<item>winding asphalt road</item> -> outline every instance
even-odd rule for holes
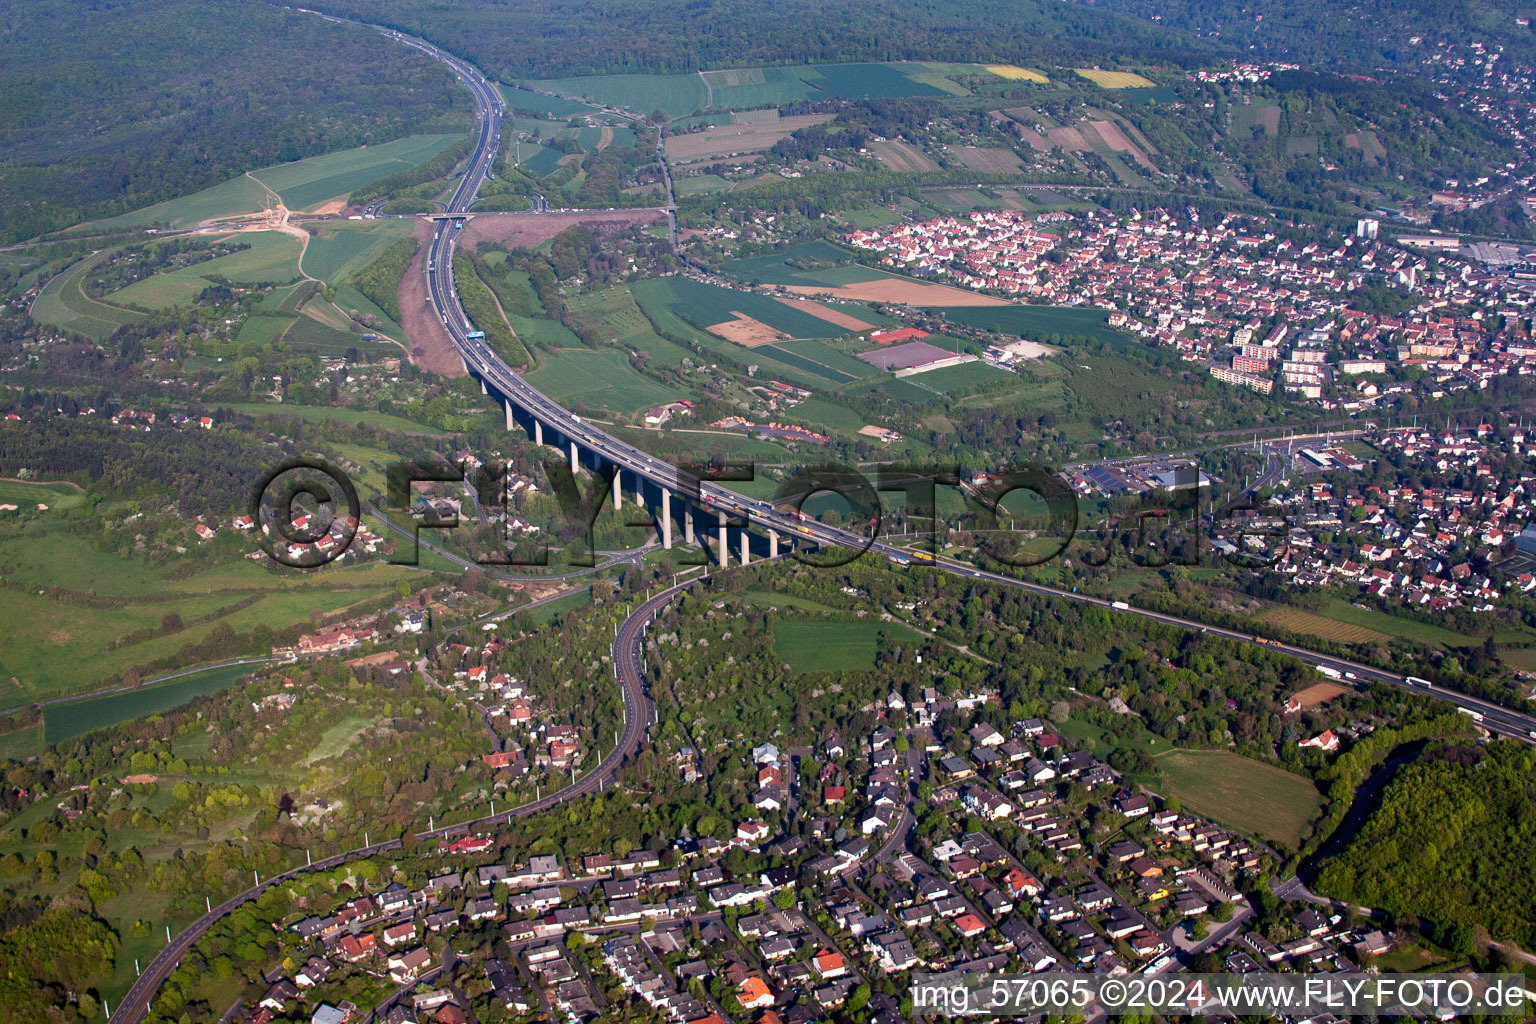
[[[638,749],[655,715],[644,674],[642,647],[644,633],[664,607],[695,581],[689,581],[667,588],[644,600],[619,626],[612,647],[612,659],[623,697],[624,726],[617,745],[593,770],[561,790],[497,814],[418,833],[414,837],[421,842],[490,829],[512,820],[545,811],[561,804],[602,790]],[[324,871],[352,861],[403,848],[398,839],[346,851],[263,880],[222,902],[183,930],[146,968],[111,1015],[109,1024],[141,1024],[147,1015],[153,995],[174,970],[187,950],[215,923],[270,887],[293,879],[307,871]]]

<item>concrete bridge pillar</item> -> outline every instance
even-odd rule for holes
[[[489,394],[487,386],[483,378],[480,378],[479,382],[481,387],[482,395],[487,395]]]
[[[669,489],[662,487],[661,492],[662,536],[664,549],[670,549],[672,545],[671,494]]]
[[[769,552],[769,559],[775,559],[779,556],[778,545],[778,534],[772,530],[768,530]]]
[[[621,484],[622,470],[616,470],[612,482],[612,500],[614,508],[616,511],[622,508],[623,502],[622,488]]]
[[[730,555],[728,545],[727,516],[724,510],[718,510],[718,519],[719,564],[722,568],[729,567]]]
[[[512,431],[515,426],[513,406],[509,399],[504,402],[505,416],[505,426],[508,431]]]
[[[750,532],[746,529],[742,529],[740,533],[740,559],[743,566],[749,565],[751,558],[749,545],[750,543]]]
[[[685,504],[683,511],[684,537],[685,544],[690,546],[695,543],[694,520],[692,506]]]
[[[534,443],[541,446],[544,444],[543,433],[543,426],[540,420],[534,419]]]
[[[570,470],[574,477],[579,472],[579,464],[577,443],[574,440],[569,442],[569,458]]]

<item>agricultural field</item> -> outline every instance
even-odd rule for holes
[[[844,99],[909,97],[953,94],[954,90],[941,88],[919,80],[913,76],[929,74],[921,64],[879,64],[857,63],[813,66],[796,69],[796,74],[813,90],[812,98],[840,98]]]
[[[1328,602],[1320,612],[1325,618],[1432,646],[1453,647],[1473,647],[1481,643],[1480,639],[1472,637],[1430,624],[1394,615],[1371,608],[1361,608],[1341,599],[1333,599]]]
[[[146,278],[108,295],[107,300],[156,309],[192,304],[203,290],[219,277],[241,284],[287,282],[299,277],[298,261],[302,246],[299,240],[285,233],[275,231],[245,232],[237,237],[251,248],[228,255]]]
[[[534,89],[644,115],[660,108],[671,118],[682,118],[709,109],[781,105],[803,99],[834,98],[848,99],[954,95],[967,95],[966,89],[921,63],[860,63],[809,66],[794,68],[731,69],[690,75],[603,75],[527,82]]]
[[[774,355],[837,383],[845,383],[866,378],[874,374],[871,366],[844,353],[823,342],[814,340],[785,341],[769,349]]]
[[[381,145],[365,147],[267,168],[252,172],[251,176],[278,193],[286,207],[295,210],[313,210],[327,203],[342,200],[352,192],[387,176],[410,168],[431,159],[463,137],[460,133],[412,136]]]
[[[1330,682],[1319,682],[1297,692],[1294,697],[1303,709],[1308,709],[1320,706],[1339,696],[1352,692],[1352,688],[1346,685]]]
[[[332,357],[344,355],[350,348],[367,349],[372,345],[362,340],[360,336],[341,329],[319,318],[313,312],[296,317],[282,337],[285,344],[293,351]],[[322,299],[310,302],[310,307],[318,307]],[[329,310],[334,318],[336,312],[331,307],[320,307]]]
[[[892,171],[904,173],[930,172],[939,170],[938,164],[925,154],[909,144],[900,140],[887,139],[869,143],[868,149],[884,167]]]
[[[93,228],[112,228],[164,223],[174,227],[189,227],[206,221],[263,211],[268,195],[262,184],[278,192],[287,208],[299,210],[317,207],[329,200],[337,200],[383,177],[422,163],[462,138],[459,134],[409,136],[380,146],[362,147],[256,170],[200,192],[92,224]]]
[[[1105,89],[1127,89],[1155,87],[1156,83],[1134,72],[1117,71],[1083,68],[1075,69],[1078,75]]]
[[[861,302],[884,303],[892,302],[927,308],[934,307],[1006,307],[1012,305],[1004,299],[950,285],[926,282],[896,275],[882,274],[875,278],[833,286],[807,285],[790,285],[787,290],[798,294],[820,298],[825,296]]]
[[[998,77],[1011,81],[1026,81],[1041,84],[1049,83],[1049,78],[1041,72],[1006,64],[989,64],[982,66],[984,70]]]
[[[145,314],[92,299],[83,292],[82,285],[85,277],[98,262],[105,257],[105,253],[97,253],[80,260],[52,278],[35,299],[30,312],[35,320],[86,336],[99,341],[107,337],[120,326],[140,322],[145,319]]]
[[[1023,170],[1023,163],[1014,152],[1008,149],[993,148],[959,147],[953,151],[961,162],[968,168],[986,173],[1014,173]]]
[[[0,590],[0,615],[9,621],[47,624],[12,636],[0,653],[0,706],[112,683],[127,670],[175,656],[185,644],[204,644],[213,630],[226,625],[240,635],[261,628],[276,630],[310,623],[312,613],[334,614],[359,602],[385,597],[407,570],[390,567],[349,566],[293,580],[277,577],[242,559],[181,577],[175,560],[161,565],[95,548],[88,540],[67,530],[63,521],[30,520],[0,530],[0,561],[12,581],[58,586],[58,566],[72,566],[69,584],[101,595],[126,598],[123,602],[65,602],[30,589]]]
[[[1051,335],[1079,335],[1106,342],[1127,341],[1127,335],[1107,326],[1107,311],[1083,307],[1064,307],[1008,305],[988,308],[962,306],[939,308],[933,311],[946,320],[967,326],[1021,336],[1031,340],[1044,341]]]
[[[400,417],[372,410],[350,409],[326,406],[307,406],[288,403],[228,403],[223,406],[247,415],[260,416],[289,417],[314,422],[333,420],[348,423],[361,423],[386,429],[429,436],[440,436],[435,428]]]
[[[1153,761],[1161,773],[1160,794],[1178,798],[1186,808],[1240,831],[1296,848],[1320,810],[1322,799],[1315,786],[1305,778],[1227,751],[1188,750],[1180,749],[1156,754]]]
[[[597,108],[573,99],[536,92],[526,89],[503,85],[500,92],[511,110],[532,110],[541,115],[556,117],[578,116],[594,112]],[[525,130],[522,117],[518,117],[516,127],[520,130]]]
[[[333,285],[365,268],[394,240],[411,235],[415,222],[408,220],[374,220],[370,221],[340,221],[313,224],[310,229],[311,237],[304,250],[302,268],[305,273]]]
[[[1262,133],[1271,137],[1279,134],[1280,108],[1277,104],[1253,104],[1236,106],[1232,109],[1231,118],[1233,134],[1241,136]]]
[[[729,191],[733,188],[732,182],[715,174],[681,176],[674,179],[674,190],[676,195],[684,197],[710,194]]]
[[[569,308],[572,314],[582,321],[595,324],[609,332],[608,341],[623,348],[642,353],[648,361],[665,366],[677,365],[694,354],[657,335],[627,286],[618,285],[570,297]]]
[[[899,623],[789,620],[780,620],[774,623],[774,652],[795,672],[801,674],[842,671],[867,671],[873,668],[881,635],[897,642],[922,642],[920,635]]]
[[[848,330],[768,296],[710,285],[684,278],[670,278],[662,282],[674,297],[668,304],[684,319],[701,327],[723,323],[745,316],[764,324],[783,335],[794,338],[827,338],[847,334]]]
[[[776,115],[772,118],[754,119],[744,123],[710,127],[701,131],[669,135],[666,140],[666,151],[668,158],[680,164],[695,162],[709,162],[732,155],[765,151],[800,128],[829,121],[833,115],[812,114],[782,117]]]
[[[604,106],[628,110],[637,114],[648,114],[659,109],[671,117],[685,116],[704,108],[708,100],[708,90],[703,79],[696,74],[667,75],[621,74],[527,82],[531,88],[568,97],[579,98]]]
[[[757,69],[753,68],[701,72],[700,76],[706,84],[710,108],[732,108],[732,109],[779,106],[807,98],[811,92],[792,68],[778,67]]]
[[[673,390],[642,375],[631,366],[625,353],[611,349],[564,348],[540,353],[538,369],[526,375],[529,383],[563,405],[578,408],[601,409],[624,414],[634,413],[690,396]]]
[[[239,331],[237,339],[242,344],[251,343],[265,346],[278,340],[298,318],[290,316],[252,315],[248,318]]]
[[[1261,621],[1294,633],[1342,643],[1379,643],[1390,639],[1387,634],[1357,625],[1352,625],[1299,609],[1289,608],[1275,608],[1265,612],[1259,617]]]
[[[722,268],[724,272],[741,280],[771,285],[822,285],[835,286],[882,279],[887,275],[852,262],[853,252],[827,242],[815,241],[792,245],[780,253],[728,261]],[[805,269],[809,266],[820,269]]]
[[[533,177],[543,177],[553,173],[561,167],[561,161],[566,155],[556,149],[527,144],[520,144],[517,167]]]

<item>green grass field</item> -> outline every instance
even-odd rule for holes
[[[833,324],[765,295],[750,293],[703,283],[687,278],[675,277],[662,280],[674,297],[671,306],[685,319],[700,326],[707,326],[734,319],[733,313],[738,312],[761,322],[793,338],[830,338],[850,333],[848,329]]]
[[[157,309],[192,304],[215,277],[226,278],[238,284],[278,283],[290,281],[300,276],[297,263],[301,248],[300,240],[277,231],[260,231],[239,236],[250,248],[225,256],[149,277],[110,294],[107,300]]]
[[[774,624],[774,652],[793,670],[801,674],[831,671],[861,671],[873,669],[880,635],[901,642],[921,642],[924,638],[901,624],[888,622],[867,622],[780,620]]]
[[[190,195],[167,201],[96,223],[92,227],[104,229],[117,229],[164,223],[174,227],[189,227],[206,220],[230,217],[243,213],[258,212],[265,208],[267,194],[258,181],[243,174],[220,184]]]
[[[702,72],[702,76],[713,91],[713,107],[739,109],[782,105],[808,98],[812,92],[793,68],[732,69]]]
[[[532,88],[587,100],[606,106],[627,109],[634,113],[647,114],[659,109],[665,111],[669,117],[685,116],[703,108],[708,101],[708,90],[699,75],[661,75],[621,74],[528,82]]]
[[[664,386],[642,375],[631,366],[625,354],[616,350],[580,348],[541,352],[539,368],[526,376],[529,383],[565,406],[579,405],[621,413],[637,412],[689,396]]]
[[[1318,613],[1322,617],[1361,628],[1434,646],[1453,647],[1471,647],[1480,644],[1481,640],[1430,624],[1396,616],[1370,608],[1359,608],[1344,600],[1330,600]]]
[[[312,613],[332,614],[357,602],[382,596],[389,588],[380,587],[336,591],[285,588],[269,583],[269,591],[252,605],[236,607],[246,592],[230,591],[104,609],[68,604],[33,593],[0,590],[0,615],[9,620],[43,623],[47,626],[15,636],[0,656],[0,678],[21,682],[0,687],[0,703],[13,696],[37,698],[84,686],[110,683],[129,668],[172,656],[185,644],[202,642],[220,622],[242,633],[264,625],[272,630],[309,622]],[[157,629],[166,614],[177,614],[186,622],[211,614],[218,617],[168,634],[158,633],[145,639],[129,639],[137,631]]]
[[[573,296],[568,300],[571,311],[586,321],[594,322],[609,332],[607,336],[612,343],[643,354],[649,364],[656,366],[675,366],[696,354],[689,350],[656,334],[650,322],[640,309],[628,287],[619,285],[588,293]]]
[[[917,379],[924,385],[946,393],[965,388],[981,385],[1009,383],[1015,379],[1008,371],[999,369],[984,362],[973,362],[937,369],[917,375]]]
[[[1321,796],[1307,779],[1228,751],[1171,750],[1155,756],[1155,763],[1162,774],[1162,795],[1177,797],[1186,808],[1243,832],[1296,847],[1321,808]]]
[[[829,612],[838,610],[809,599],[762,590],[754,590],[731,595],[729,599],[749,603],[756,608],[777,607],[783,609],[798,609],[817,612]]]
[[[410,136],[377,146],[363,147],[267,168],[252,172],[253,176],[279,194],[288,208],[298,210],[310,209],[332,200],[343,199],[352,192],[389,175],[408,169],[428,160],[464,137],[460,133]]]
[[[794,73],[812,89],[812,98],[889,98],[954,94],[954,89],[937,87],[913,76],[932,77],[922,65],[908,64],[835,64],[797,68]]]
[[[364,730],[372,724],[372,720],[357,716],[349,716],[330,726],[322,734],[320,739],[303,761],[305,766],[311,766],[321,760],[337,756],[347,750]]]
[[[1088,336],[1101,341],[1125,341],[1128,336],[1106,325],[1108,314],[1105,310],[1078,307],[1009,306],[1005,307],[948,307],[934,310],[938,315],[953,322],[980,329],[998,330],[1004,333],[1020,335],[1031,340],[1044,341],[1051,334]]]
[[[728,69],[688,75],[605,75],[529,82],[530,87],[642,114],[661,109],[671,118],[680,118],[708,109],[777,106],[803,99],[832,98],[848,99],[954,95],[965,95],[967,91],[925,65],[860,63],[823,65],[792,68]],[[524,94],[513,90],[505,95],[520,99]]]
[[[412,220],[375,220],[371,221],[341,221],[314,225],[312,235],[303,257],[303,271],[332,285],[369,265],[393,240],[409,235],[415,226]]]
[[[596,109],[589,104],[565,98],[540,94],[530,90],[507,86],[501,86],[501,92],[508,106],[516,110],[532,110],[544,115],[563,117],[592,112]],[[522,130],[520,123],[517,127]]]
[[[9,479],[0,479],[0,504],[16,504],[19,512],[36,512],[38,504],[46,504],[50,511],[63,512],[78,506],[84,501],[83,493],[77,485],[68,482],[48,481],[28,481]]]
[[[252,315],[241,327],[237,340],[242,343],[252,343],[266,345],[276,341],[298,318],[291,316],[276,316]]]
[[[781,253],[728,261],[721,269],[738,279],[766,284],[834,286],[878,280],[888,275],[851,263],[853,252],[827,242],[813,241],[791,246]],[[837,264],[817,271],[791,265],[789,261]]]
[[[405,432],[439,436],[439,432],[430,426],[396,416],[369,410],[359,410],[331,407],[304,406],[287,404],[230,403],[225,406],[237,412],[260,416],[292,417],[312,421],[336,420],[340,422],[367,424]]]
[[[178,707],[199,697],[222,691],[260,667],[251,664],[213,669],[161,684],[50,707],[44,711],[44,742],[51,745],[91,731]]]
[[[259,169],[199,192],[96,223],[92,227],[117,228],[163,223],[176,227],[188,227],[210,219],[229,217],[264,210],[267,198],[263,183],[278,193],[287,207],[301,211],[344,196],[384,177],[424,162],[463,137],[457,134],[414,135],[377,146],[363,147]]]
[[[15,730],[0,736],[0,759],[22,760],[42,753],[44,738],[44,724],[40,722],[25,728]]]
[[[127,669],[176,654],[183,644],[201,641],[220,622],[242,633],[263,625],[275,629],[308,622],[312,612],[331,613],[363,600],[384,595],[412,571],[383,565],[351,566],[290,578],[276,577],[254,562],[236,557],[183,577],[175,557],[163,565],[135,557],[122,558],[114,548],[97,548],[88,537],[73,532],[66,517],[23,520],[0,528],[0,561],[10,582],[24,585],[0,591],[0,615],[10,621],[36,624],[34,628],[12,631],[0,648],[0,707],[112,682]],[[99,600],[62,601],[37,592],[48,586],[61,586]],[[158,631],[167,614],[176,614],[186,626],[169,634]],[[237,603],[253,595],[260,599],[241,608]],[[116,508],[100,512],[104,517],[121,514]],[[140,630],[155,634],[133,638]]]
[[[566,595],[532,609],[529,613],[536,623],[541,625],[547,623],[556,617],[570,611],[587,606],[591,603],[591,591],[587,588]]]
[[[31,314],[35,320],[98,340],[103,340],[119,327],[143,321],[145,314],[92,299],[82,291],[82,282],[91,269],[104,257],[106,253],[97,253],[80,260],[51,279],[34,301]]]
[[[676,195],[685,197],[692,196],[705,195],[728,191],[732,188],[732,183],[725,178],[711,174],[680,177],[676,179],[674,187]]]

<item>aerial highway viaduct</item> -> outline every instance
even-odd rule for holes
[[[630,474],[637,493],[658,494],[659,527],[664,547],[672,547],[674,510],[680,505],[687,534],[695,531],[691,496],[697,495],[716,519],[699,524],[700,541],[706,525],[718,530],[718,561],[729,563],[728,518],[749,524],[739,531],[739,561],[751,561],[750,532],[755,529],[776,557],[782,539],[825,547],[864,549],[886,557],[908,559],[911,554],[903,548],[822,523],[695,478],[586,422],[531,386],[490,348],[463,312],[452,280],[452,256],[467,214],[498,150],[506,106],[495,87],[470,65],[424,41],[381,27],[383,34],[443,61],[473,92],[479,112],[476,147],[442,215],[436,217],[427,260],[428,296],[453,340],[469,373],[504,406],[508,430],[525,422],[537,443],[559,443],[574,471],[582,461]],[[1395,684],[1456,705],[1492,733],[1529,742],[1536,738],[1536,717],[1453,691],[1421,688],[1394,673],[1308,649],[1117,602],[1028,582],[940,556],[925,562],[933,568],[961,577],[1077,602],[1283,652],[1360,681]],[[495,826],[514,817],[536,813],[602,789],[638,748],[654,714],[644,676],[642,635],[663,607],[691,583],[669,587],[646,599],[619,627],[611,653],[623,697],[625,723],[619,743],[597,768],[562,790],[499,814],[417,834],[417,840],[430,840]],[[402,848],[398,839],[354,849],[266,879],[222,902],[177,935],[140,976],[111,1016],[111,1024],[140,1024],[147,1015],[153,996],[189,947],[218,920],[265,890],[310,869],[319,870]],[[615,497],[620,493],[621,476],[615,476]]]
[[[480,381],[484,390],[504,405],[509,430],[524,422],[537,443],[559,443],[575,471],[583,460],[615,468],[614,495],[618,499],[623,473],[659,495],[659,524],[664,547],[672,547],[674,505],[681,503],[689,532],[696,512],[686,495],[702,501],[718,533],[717,558],[723,566],[731,561],[726,522],[745,522],[748,528],[739,530],[739,561],[751,561],[750,532],[755,530],[766,539],[770,555],[778,555],[781,538],[826,547],[865,550],[888,558],[910,560],[910,552],[895,545],[802,517],[798,512],[741,495],[717,483],[702,481],[581,419],[531,386],[495,353],[465,316],[454,289],[451,257],[463,223],[451,218],[438,221],[431,241],[428,264],[429,295],[471,375]],[[1360,682],[1384,682],[1448,701],[1479,720],[1490,732],[1527,741],[1536,740],[1536,717],[1483,700],[1443,689],[1416,687],[1404,677],[1372,666],[1241,632],[1026,581],[943,557],[923,561],[954,575],[1092,605],[1287,653]],[[471,88],[482,111],[479,146],[447,209],[450,214],[462,211],[472,200],[496,152],[504,109],[501,98],[475,69],[429,44],[391,32],[386,33],[443,60]]]

